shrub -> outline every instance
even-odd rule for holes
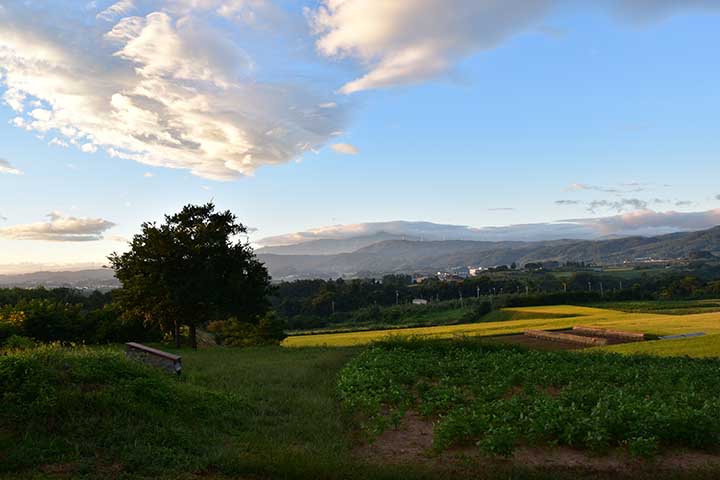
[[[3,347],[9,350],[22,350],[32,348],[35,346],[35,342],[32,339],[18,335],[12,335],[6,339],[3,345]]]
[[[261,317],[257,325],[247,322],[241,322],[235,318],[231,318],[227,320],[211,322],[208,326],[208,331],[214,334],[218,343],[228,346],[239,347],[266,344],[278,344],[286,337],[285,330],[286,325],[284,321],[277,316],[274,312],[270,312]]]

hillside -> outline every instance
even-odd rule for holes
[[[84,289],[95,289],[104,290],[118,287],[119,283],[115,277],[113,271],[109,269],[93,269],[91,270],[48,272],[49,271],[20,274],[0,275],[0,287],[19,287],[26,288],[38,286],[44,286],[49,288],[58,287],[68,287]]]
[[[692,252],[705,251],[720,253],[720,226],[705,231],[676,233],[653,237],[631,237],[603,240],[563,240],[532,242],[490,242],[454,240],[450,241],[415,241],[391,240],[379,242],[348,253],[321,255],[297,255],[259,254],[260,259],[265,262],[274,278],[357,276],[391,273],[434,272],[456,266],[491,266],[516,262],[521,264],[538,261],[583,261],[601,264],[614,263],[649,257],[663,259],[687,258]]]

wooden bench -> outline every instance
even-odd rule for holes
[[[180,375],[182,368],[182,362],[180,356],[166,352],[134,342],[128,342],[126,345],[126,357],[133,360],[141,362],[166,371],[166,372]]]

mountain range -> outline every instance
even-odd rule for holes
[[[395,273],[433,273],[468,266],[487,267],[516,263],[521,265],[531,262],[558,261],[581,261],[599,264],[614,264],[648,258],[661,259],[684,259],[697,252],[707,252],[720,256],[720,225],[707,230],[675,233],[649,237],[637,236],[597,240],[582,240],[568,239],[541,241],[479,241],[465,240],[425,241],[404,235],[382,232],[345,239],[317,239],[297,244],[262,248],[257,250],[258,258],[265,263],[274,281],[304,278],[372,277]],[[0,287],[16,286],[25,288],[38,286],[109,290],[120,285],[110,269],[92,269],[76,271],[53,271],[0,275]],[[309,254],[303,252],[323,252]]]
[[[602,264],[616,264],[641,258],[672,259],[686,258],[694,252],[708,252],[720,254],[720,226],[708,230],[676,233],[650,237],[637,236],[597,240],[503,241],[497,242],[460,240],[430,241],[388,239],[365,245],[351,252],[342,252],[345,240],[328,240],[321,244],[321,240],[314,240],[303,244],[260,249],[257,256],[267,265],[273,279],[349,277],[376,276],[393,273],[429,273],[446,270],[460,266],[472,266],[487,267],[515,262],[521,265],[530,262],[553,261],[581,261]],[[325,244],[332,253],[324,254],[305,254],[296,252],[313,251]],[[363,244],[368,238],[357,239],[358,244]]]

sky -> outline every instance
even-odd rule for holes
[[[506,238],[595,237],[706,228],[720,223],[720,60],[720,4],[714,0],[322,0],[311,1],[241,0],[0,1],[0,273],[98,265],[113,251],[121,251],[143,221],[156,221],[190,203],[215,202],[218,208],[233,210],[258,246],[317,238],[335,238],[408,225],[431,232],[489,232]],[[440,224],[403,224],[399,220]]]

